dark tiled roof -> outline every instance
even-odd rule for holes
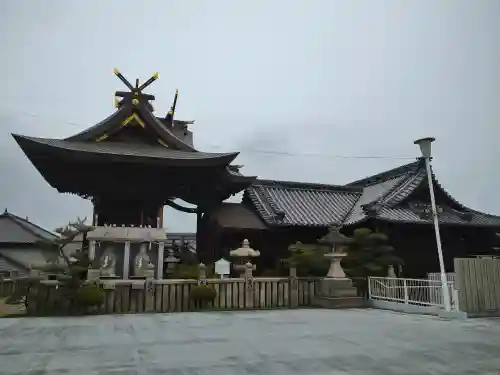
[[[181,151],[167,148],[160,145],[154,146],[140,144],[120,143],[102,141],[100,142],[79,142],[55,139],[30,137],[12,134],[24,152],[31,147],[40,147],[46,149],[55,149],[65,151],[72,151],[81,154],[89,154],[112,155],[127,157],[135,157],[168,160],[175,162],[205,160],[211,160],[220,164],[228,164],[235,159],[238,153],[215,153],[193,152]]]
[[[27,220],[8,212],[4,212],[0,217],[0,244],[5,243],[34,243],[40,240],[51,240],[56,238],[56,235],[34,224]]]
[[[378,205],[384,205],[393,206],[407,197],[426,177],[425,171],[421,167],[421,160],[398,167],[385,172],[356,181],[345,186],[354,186],[362,188],[363,193],[353,209],[346,218],[344,222],[345,225],[354,224],[367,218],[367,207]]]
[[[260,219],[258,214],[241,203],[222,203],[211,215],[216,222],[223,228],[253,229],[260,230],[264,230],[268,228],[262,220]]]
[[[244,192],[244,200],[252,203],[264,222],[271,226],[302,226],[325,227],[332,224],[341,224],[361,194],[361,190],[357,188],[329,185],[280,181],[258,180]]]
[[[150,108],[146,105],[141,105],[131,108],[130,103],[123,106],[101,122],[85,130],[65,139],[65,140],[83,142],[91,141],[101,135],[118,130],[122,127],[123,121],[133,114],[137,115],[143,123],[144,122],[151,129],[168,145],[174,149],[192,152],[197,152],[189,141],[185,143],[183,134],[174,134],[171,127],[168,127],[163,121],[159,119],[152,113]]]
[[[487,226],[500,227],[500,217],[486,214],[474,211],[470,211],[470,215],[465,215],[453,210],[449,207],[445,207],[446,209],[438,213],[439,224],[458,225]],[[378,214],[378,219],[394,222],[422,224],[432,224],[432,216],[424,217],[413,211],[408,207],[396,207],[392,208],[388,207],[383,207]],[[430,205],[428,205],[428,209],[430,212]]]
[[[412,202],[411,197],[417,188],[427,183],[425,164],[423,158],[416,161],[342,186],[323,185],[292,182],[259,180],[245,191],[244,200],[250,201],[254,205],[261,217],[270,226],[325,226],[329,224],[352,225],[370,218],[403,223],[432,223],[431,218],[412,209],[411,205],[419,202]],[[444,224],[500,227],[500,216],[490,215],[465,207],[447,193],[433,175],[434,185],[448,200],[438,203],[443,209],[439,216],[440,222]]]
[[[423,159],[419,159],[415,162],[401,166],[388,171],[353,182],[346,186],[363,186],[363,195],[345,221],[345,225],[357,223],[371,216],[381,220],[410,223],[432,223],[432,217],[422,217],[410,208],[411,202],[406,202],[414,191],[423,184],[427,184],[427,174],[425,168],[425,163]],[[443,211],[439,215],[440,223],[454,225],[493,226],[500,226],[500,217],[483,213],[466,207],[453,198],[439,183],[433,173],[433,184],[447,198],[449,202],[442,202]]]

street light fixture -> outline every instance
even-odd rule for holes
[[[417,139],[414,143],[419,146],[423,157],[425,161],[430,197],[433,220],[439,261],[440,268],[441,284],[445,310],[448,312],[451,310],[449,292],[446,274],[444,265],[441,240],[439,226],[438,217],[435,199],[434,192],[430,162],[432,157],[431,154],[431,143],[436,139],[432,137]]]

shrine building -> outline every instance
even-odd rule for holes
[[[158,78],[157,73],[141,85],[137,79],[134,86],[116,69],[115,74],[128,89],[116,92],[116,112],[97,124],[65,139],[40,138],[14,134],[14,138],[27,157],[48,183],[60,192],[74,194],[91,201],[93,205],[93,225],[99,228],[96,245],[113,231],[127,243],[127,233],[132,233],[137,246],[127,251],[109,250],[109,259],[114,259],[117,277],[128,277],[134,269],[132,259],[145,252],[144,243],[153,242],[151,262],[156,262],[155,271],[158,278],[163,278],[164,243],[168,237],[163,238],[157,230],[163,228],[163,206],[167,206],[197,216],[196,251],[200,260],[210,264],[240,245],[243,239],[249,239],[253,248],[260,251],[258,270],[274,267],[279,260],[286,256],[288,246],[298,241],[312,243],[325,234],[330,224],[339,225],[347,235],[360,226],[385,232],[398,254],[405,261],[404,276],[418,277],[439,270],[424,160],[419,158],[414,162],[344,185],[334,185],[268,180],[242,174],[239,166],[232,164],[239,152],[211,153],[196,150],[190,125],[194,122],[174,119],[178,95],[176,91],[170,111],[162,116],[155,115],[152,102],[156,97],[143,91]],[[478,254],[496,254],[500,217],[466,207],[448,193],[434,178],[446,269],[452,271],[453,258]],[[243,191],[242,203],[227,203],[223,201]],[[95,256],[102,257],[106,249],[93,249]],[[196,208],[179,205],[174,199],[183,200]]]

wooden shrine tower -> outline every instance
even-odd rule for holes
[[[129,90],[116,92],[116,111],[101,122],[79,133],[64,139],[38,138],[12,134],[25,154],[49,184],[60,192],[75,194],[92,201],[94,207],[93,224],[99,226],[105,225],[162,227],[164,204],[181,211],[197,214],[198,247],[203,249],[203,241],[199,238],[205,217],[224,200],[251,185],[256,177],[246,177],[238,172],[238,167],[229,165],[239,153],[207,153],[198,151],[193,144],[193,133],[187,128],[193,121],[181,121],[174,119],[178,94],[177,90],[170,111],[163,117],[156,117],[152,104],[155,97],[143,91],[159,77],[157,73],[141,85],[137,79],[133,86],[116,68],[114,72]],[[188,208],[173,202],[178,198],[197,207]]]

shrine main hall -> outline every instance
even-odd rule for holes
[[[348,235],[356,228],[365,227],[387,234],[390,242],[404,262],[403,275],[407,277],[421,277],[438,270],[438,264],[427,177],[424,159],[418,157],[414,162],[343,185],[334,185],[287,181],[265,180],[242,174],[240,165],[234,164],[239,152],[213,153],[203,152],[196,148],[190,127],[193,121],[179,120],[175,115],[178,96],[176,91],[170,110],[165,114],[156,114],[153,105],[154,95],[144,92],[159,76],[154,74],[148,81],[131,83],[116,69],[115,74],[124,85],[126,90],[116,92],[116,110],[110,116],[93,126],[65,139],[42,138],[13,134],[14,139],[46,182],[61,193],[75,194],[93,203],[93,226],[100,227],[144,228],[144,234],[136,249],[129,249],[128,259],[146,251],[142,243],[148,242],[153,263],[161,264],[165,255],[156,238],[161,235],[157,230],[163,228],[163,207],[168,206],[197,217],[196,248],[198,258],[208,264],[228,254],[229,250],[239,247],[244,239],[249,239],[252,247],[259,250],[258,270],[271,268],[287,254],[289,245],[297,242],[314,243],[327,232],[328,225],[337,225]],[[497,254],[500,217],[466,207],[448,193],[433,173],[433,178],[446,270],[452,271],[454,257]],[[240,203],[226,203],[228,198],[242,192],[243,197]],[[129,275],[134,266],[125,262],[120,275]],[[97,257],[105,250],[95,249]],[[148,240],[148,229],[155,232]],[[162,275],[157,266],[157,278]],[[134,229],[134,237],[141,235]]]

